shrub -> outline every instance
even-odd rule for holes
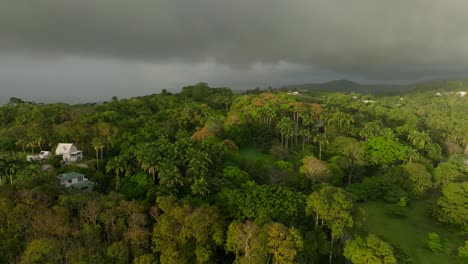
[[[465,241],[465,245],[461,247],[458,248],[458,260],[460,264],[468,264],[468,241]]]
[[[433,232],[431,232],[426,236],[425,243],[426,245],[432,252],[437,253],[442,252],[442,246],[441,242],[440,237],[437,233]]]
[[[386,193],[384,197],[383,197],[385,201],[389,202],[394,204],[400,202],[402,198],[407,199],[408,195],[407,192],[398,186],[391,186],[389,190]]]
[[[407,217],[408,209],[397,204],[387,204],[389,205],[385,205],[386,213],[387,214],[392,217],[401,218]]]

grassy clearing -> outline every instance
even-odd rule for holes
[[[275,160],[273,156],[269,154],[262,153],[259,149],[253,148],[241,148],[239,152],[241,157],[242,157],[249,160],[255,160],[263,162],[266,165],[270,167],[274,162]]]
[[[363,209],[364,219],[363,228],[370,232],[378,235],[391,242],[400,246],[408,255],[412,257],[415,263],[433,264],[456,263],[456,252],[458,247],[462,245],[465,238],[461,235],[458,229],[439,224],[430,217],[431,207],[434,203],[434,199],[431,198],[412,202],[409,209],[408,217],[399,219],[391,217],[386,214],[385,203],[381,202],[368,202],[359,206]],[[435,254],[426,248],[423,241],[429,232],[435,232],[440,235],[444,249],[444,253]]]

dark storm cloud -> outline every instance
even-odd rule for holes
[[[356,0],[352,1],[332,0],[239,0],[235,1],[203,0],[192,1],[176,0],[7,0],[0,2],[0,47],[3,51],[30,52],[52,55],[71,55],[75,56],[111,58],[149,63],[203,63],[207,58],[239,70],[251,67],[254,63],[275,64],[285,62],[312,67],[317,66],[341,74],[370,79],[418,79],[432,74],[447,75],[458,75],[468,69],[468,2],[464,0],[392,0]]]

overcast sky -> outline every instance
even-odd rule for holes
[[[361,82],[411,82],[427,79],[468,77],[468,0],[355,0],[351,1],[335,0],[149,0],[0,0],[0,99],[14,96],[24,98],[102,100],[113,96],[128,97],[160,92],[161,89],[177,90],[186,85],[202,81],[214,86],[225,86],[237,89],[345,79]]]

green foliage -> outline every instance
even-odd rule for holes
[[[370,138],[365,144],[365,156],[368,163],[372,165],[389,166],[395,164],[399,161],[403,161],[407,159],[410,148],[400,143],[394,139],[382,136]]]
[[[158,263],[155,258],[154,255],[150,254],[146,254],[141,256],[140,256],[134,259],[133,264],[153,264]]]
[[[459,263],[461,264],[465,264],[468,263],[468,241],[465,241],[465,242],[464,246],[459,247],[458,250],[458,255],[457,253]]]
[[[268,253],[272,254],[274,263],[283,264],[294,263],[298,255],[303,249],[304,246],[302,237],[298,230],[293,227],[289,228],[280,223],[270,223],[265,226],[266,248]]]
[[[407,217],[408,213],[408,209],[405,207],[398,204],[385,204],[386,214],[392,217],[401,218]]]
[[[278,221],[282,223],[296,223],[300,221],[304,215],[305,203],[305,197],[302,193],[296,192],[281,186],[260,186],[253,183],[249,183],[242,186],[242,188],[237,190],[231,189],[223,189],[218,196],[217,200],[224,208],[229,216],[241,220],[248,219],[253,220],[257,220],[261,222],[266,222],[270,220],[274,221]]]
[[[228,166],[223,169],[222,176],[224,181],[223,186],[228,187],[240,187],[245,183],[251,180],[251,179],[250,175],[246,172],[234,166]]]
[[[216,208],[205,205],[194,208],[187,204],[181,205],[172,199],[160,199],[160,205],[164,212],[158,219],[154,226],[152,238],[154,245],[153,252],[160,254],[160,263],[189,263],[191,259],[195,259],[199,263],[209,263],[213,261],[216,247],[223,245],[223,235],[224,233],[223,224]]]
[[[131,200],[135,199],[140,200],[145,198],[148,191],[152,184],[151,180],[149,176],[143,173],[140,173],[135,175],[122,179],[120,186],[120,192],[125,195],[127,199]]]
[[[23,255],[21,258],[21,264],[33,264],[38,263],[36,264],[49,263],[59,263],[59,242],[53,239],[36,239],[29,242]]]
[[[468,204],[465,202],[468,201],[468,182],[465,182],[459,183],[450,183],[442,188],[442,196],[437,202],[438,207],[438,211],[436,215],[439,221],[453,224],[461,226],[466,228],[468,221]]]
[[[432,232],[428,234],[427,235],[425,241],[424,241],[426,246],[433,252],[436,253],[438,253],[443,251],[442,245],[440,237],[437,233],[433,232]]]
[[[312,193],[307,199],[306,213],[314,218],[316,228],[319,224],[319,219],[321,222],[321,226],[326,225],[331,231],[332,240],[342,236],[347,228],[351,228],[353,225],[352,211],[354,206],[352,200],[348,194],[340,188],[331,186],[327,186],[325,185],[318,191]]]
[[[376,236],[372,234],[363,239],[359,235],[352,240],[347,240],[343,255],[350,260],[355,264],[364,264],[368,263],[383,264],[394,264],[398,263],[395,257],[393,249],[390,245]]]
[[[405,205],[408,198],[408,195],[406,191],[402,189],[398,186],[392,185],[388,191],[386,193],[384,197],[384,200],[390,203],[398,203],[402,201],[404,201]]]
[[[466,228],[466,181],[468,173],[464,155],[442,157],[441,145],[447,154],[463,152],[468,142],[467,134],[466,99],[449,95],[436,97],[430,92],[421,91],[401,97],[373,97],[357,94],[325,93],[294,97],[285,93],[258,90],[251,94],[234,96],[228,88],[213,88],[204,83],[184,87],[180,95],[164,91],[160,94],[127,99],[112,98],[111,102],[78,105],[56,104],[37,104],[13,98],[0,111],[0,263],[211,263],[230,262],[236,254],[236,263],[295,263],[322,263],[325,254],[341,254],[336,239],[359,228],[359,217],[353,217],[353,198],[363,201],[382,199],[391,204],[379,206],[379,214],[365,217],[370,223],[378,217],[392,220],[379,225],[387,236],[398,242],[421,263],[451,261],[460,241],[444,226],[435,226],[427,217],[429,208],[415,220],[415,212],[421,210],[420,197],[438,196],[438,189],[432,190],[431,173],[434,165],[434,186],[440,188],[442,195],[437,202],[437,220]],[[61,166],[59,156],[43,162],[54,166],[56,170],[42,171],[41,164],[25,162],[25,152],[54,149],[58,142],[74,142],[85,154],[85,162],[90,168]],[[64,192],[56,185],[56,174],[77,170],[99,184],[93,193]],[[446,251],[427,259],[419,257],[422,238],[416,235],[436,231],[443,236]],[[305,163],[299,164],[302,156],[317,156],[309,170],[322,169],[328,173],[306,174]],[[309,178],[316,182],[325,180],[335,186],[350,185],[346,188],[354,197],[335,187],[313,186]],[[458,90],[467,83],[441,82],[435,88],[450,87]],[[402,263],[408,262],[399,249],[393,244],[395,258]],[[361,99],[372,99],[379,103],[365,105]],[[305,208],[315,221],[306,221]],[[459,254],[461,263],[466,250],[462,247]],[[230,222],[225,243],[226,225]]]
[[[365,153],[364,144],[361,142],[353,138],[343,137],[338,137],[334,140],[333,140],[328,148],[329,155],[334,157],[334,163],[340,167],[348,176],[348,184],[351,184],[353,179],[355,175],[365,163],[364,155]]]
[[[128,254],[129,256],[127,245],[122,241],[118,242],[115,242],[108,247],[107,251],[107,255],[112,258],[113,263],[119,264],[123,264],[128,263]]]
[[[425,192],[432,187],[432,177],[424,165],[412,162],[408,162],[404,167],[407,172],[408,172],[409,178],[411,182],[412,191],[416,196],[420,196],[421,195]]]
[[[459,166],[456,164],[448,162],[442,162],[444,163],[440,163],[434,171],[434,184],[439,187],[447,185],[449,183],[457,181],[462,175],[460,171]]]

